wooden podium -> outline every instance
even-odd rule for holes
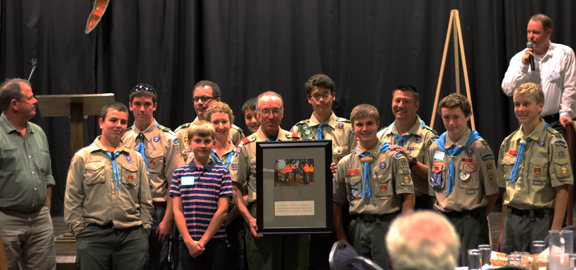
[[[38,102],[37,105],[41,116],[44,117],[70,116],[70,149],[71,157],[84,146],[83,138],[84,124],[84,115],[100,115],[102,107],[108,103],[114,102],[115,98],[113,93],[105,93],[103,94],[84,94],[62,95],[41,95],[35,96]]]

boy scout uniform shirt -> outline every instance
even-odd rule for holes
[[[422,127],[422,121],[418,115],[416,115],[416,122],[410,129],[407,134],[411,135],[407,140],[403,142],[403,146],[411,157],[416,158],[417,161],[425,165],[428,165],[427,153],[430,146],[438,137],[437,132],[428,126]],[[427,179],[420,179],[413,171],[411,175],[414,182],[415,194],[417,196],[424,194],[435,196],[434,189],[428,184]],[[403,136],[398,132],[395,122],[379,132],[378,135],[379,140],[386,142],[391,145],[397,145],[398,141],[395,137],[395,135]]]
[[[193,122],[180,125],[174,132],[179,141],[181,145],[181,153],[184,160],[185,164],[189,164],[190,160],[188,157],[192,151],[192,149],[188,147],[188,139],[189,141],[188,135],[189,129],[191,125],[198,121],[198,117],[196,117]],[[235,145],[244,137],[243,130],[236,125],[232,124],[229,135],[229,138],[233,143]]]
[[[433,177],[433,173],[441,173],[442,181],[441,187],[435,190],[435,195],[437,200],[434,206],[436,209],[445,212],[472,210],[477,208],[486,206],[488,202],[487,195],[491,195],[499,192],[497,185],[498,173],[495,166],[493,153],[485,140],[479,138],[474,141],[465,149],[461,153],[454,157],[450,156],[441,150],[437,143],[433,143],[430,147],[428,153],[429,164],[428,173],[429,180]],[[465,146],[471,133],[469,128],[462,137],[457,142],[453,142],[450,137],[446,133],[445,142],[445,148],[447,149],[454,145],[461,147]],[[447,186],[450,168],[450,160],[452,160],[454,168],[454,186],[452,191],[447,198]]]
[[[115,159],[117,164],[121,183],[117,192],[112,161],[110,157],[105,153],[106,149],[100,142],[101,136],[98,136],[92,144],[78,151],[73,158],[68,173],[64,205],[65,209],[65,219],[72,234],[76,237],[88,224],[94,224],[102,226],[112,222],[115,229],[124,229],[141,225],[150,232],[152,221],[152,214],[154,210],[148,177],[142,156],[138,152],[125,147],[121,142],[115,152],[121,153]]]
[[[521,161],[518,167],[514,184],[510,184],[510,176],[516,160],[521,139],[525,140],[527,136],[522,131],[522,126],[503,141],[499,153],[498,167],[501,176],[498,180],[498,185],[506,188],[507,195],[504,205],[524,210],[544,208],[554,208],[556,194],[555,187],[566,184],[573,185],[573,175],[566,143],[559,132],[550,127],[544,128],[546,122],[542,118],[540,123],[529,136],[532,140],[525,145]]]
[[[257,132],[241,140],[236,149],[235,155],[229,169],[232,181],[237,183],[241,186],[246,186],[248,193],[248,199],[247,203],[252,203],[256,201],[257,188],[256,177],[256,142],[270,141],[263,132],[260,126]],[[287,141],[298,140],[297,136],[294,137],[290,132],[283,130],[279,126],[279,132],[276,141]]]
[[[149,127],[144,131],[140,131],[135,125],[125,133],[122,140],[125,147],[136,150],[141,140],[137,138],[141,132],[145,138],[143,142],[145,149],[146,158],[145,162],[147,162],[149,171],[149,179],[151,183],[153,200],[157,202],[165,202],[167,198],[169,191],[173,173],[175,169],[184,165],[184,161],[181,155],[179,142],[173,132],[169,129],[157,123],[155,118]]]
[[[388,150],[379,154],[382,142],[378,142],[375,146],[366,151],[361,145],[357,145],[357,153],[352,152],[346,156],[339,162],[333,189],[333,201],[343,206],[347,201],[351,204],[349,209],[351,214],[368,214],[379,215],[393,213],[402,209],[403,197],[397,194],[414,194],[414,188],[410,172],[408,161],[405,156],[395,151]],[[364,164],[361,160],[361,154],[368,151],[375,157],[370,165],[370,181],[372,197],[372,201],[367,200],[361,200],[365,182],[364,175]]]
[[[331,115],[325,123],[327,126],[322,127],[322,140],[332,140],[332,162],[336,163],[356,147],[357,143],[350,121],[344,118],[335,116],[333,111]],[[291,130],[291,131],[299,136],[301,140],[317,140],[317,133],[320,123],[313,113],[310,119],[303,120],[297,123]]]

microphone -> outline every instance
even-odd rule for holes
[[[529,57],[530,66],[531,70],[535,70],[534,58],[531,54]],[[528,49],[533,49],[533,43],[532,41],[528,41],[526,46],[527,46]]]

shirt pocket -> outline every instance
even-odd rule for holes
[[[392,187],[391,183],[392,175],[391,173],[385,173],[385,170],[377,170],[373,176],[374,178],[373,190],[373,194],[376,196],[381,196],[390,195]]]
[[[87,163],[85,167],[84,178],[84,183],[87,187],[91,187],[96,185],[105,183],[106,181],[105,165],[104,161],[94,161],[96,162],[91,162]]]
[[[2,170],[12,172],[17,171],[21,171],[22,169],[23,164],[21,164],[18,160],[18,149],[16,148],[6,148],[2,147],[1,149],[0,147],[0,165],[2,169]]]
[[[163,161],[163,153],[160,151],[155,151],[150,153],[150,156],[147,157],[148,167],[151,175],[152,174],[159,174],[162,170],[164,166]]]
[[[139,185],[138,173],[139,171],[137,166],[133,163],[126,163],[128,164],[123,164],[121,165],[120,174],[122,181],[123,186],[127,189],[130,190],[137,190]]]
[[[339,146],[335,144],[333,144],[333,151],[332,155],[333,157],[333,161],[337,163],[341,158],[349,153],[349,151],[348,146],[343,145]]]
[[[362,195],[363,186],[362,185],[362,177],[360,176],[351,176],[346,179],[346,184],[347,196],[350,202],[351,201],[361,199]]]
[[[503,175],[501,176],[504,180],[509,181],[516,159],[516,157],[514,156],[505,156],[503,159],[501,164],[502,168]]]
[[[569,163],[569,159],[565,158],[566,159],[556,159],[554,160],[554,164],[556,172],[556,178],[560,180],[569,178],[572,176],[571,167]],[[545,177],[547,174],[543,176]]]
[[[478,189],[480,185],[479,172],[478,164],[474,163],[462,163],[456,171],[455,179],[459,179],[459,184],[460,188],[465,189]]]

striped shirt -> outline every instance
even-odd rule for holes
[[[191,237],[194,241],[199,241],[207,230],[211,220],[217,210],[219,199],[223,197],[232,197],[232,183],[228,170],[222,166],[217,164],[210,160],[204,168],[198,168],[194,161],[186,165],[174,170],[170,192],[170,196],[174,197],[176,196],[181,197],[183,208],[183,212],[188,230]],[[217,239],[226,240],[225,226],[224,222],[212,239]]]

